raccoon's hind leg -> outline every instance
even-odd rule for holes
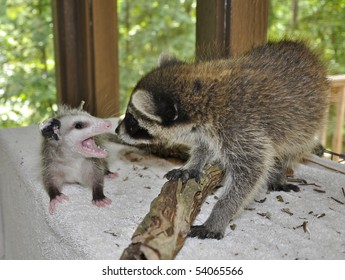
[[[268,191],[282,191],[289,192],[291,191],[298,192],[300,191],[299,187],[293,184],[289,184],[287,181],[287,172],[289,167],[288,162],[290,161],[286,160],[281,160],[276,158],[274,167],[271,169],[269,177],[268,186]]]
[[[229,166],[226,167],[226,174],[224,182],[225,192],[215,205],[209,217],[203,225],[197,226],[192,226],[189,235],[191,237],[197,237],[203,239],[208,238],[219,239],[223,238],[225,230],[229,223],[236,213],[250,201],[260,187],[267,183],[270,169],[274,162],[270,152],[265,149],[260,151],[257,151],[255,156],[253,156],[254,153],[245,157],[233,156],[228,159]]]

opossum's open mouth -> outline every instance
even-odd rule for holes
[[[93,138],[91,137],[92,138],[87,138],[87,139],[82,141],[81,144],[82,152],[86,154],[85,155],[89,157],[100,158],[104,158],[108,156],[108,152],[104,149],[96,144]]]

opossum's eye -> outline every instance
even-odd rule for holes
[[[76,122],[74,125],[75,128],[78,129],[82,129],[86,127],[86,124],[82,122]]]

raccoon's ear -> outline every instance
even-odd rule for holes
[[[170,65],[178,64],[183,63],[182,61],[178,59],[174,56],[170,54],[165,53],[161,53],[158,60],[158,67],[162,67]]]
[[[142,90],[137,90],[132,94],[131,101],[133,107],[146,116],[151,119],[157,121],[161,123],[162,122],[162,118],[156,114],[156,106],[155,106],[152,94],[150,92]]]

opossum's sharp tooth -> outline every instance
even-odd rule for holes
[[[82,148],[84,153],[86,153],[86,156],[90,157],[103,158],[107,156],[108,155],[107,151],[103,148],[97,145],[96,144],[93,138],[92,137],[84,140],[81,143]]]

